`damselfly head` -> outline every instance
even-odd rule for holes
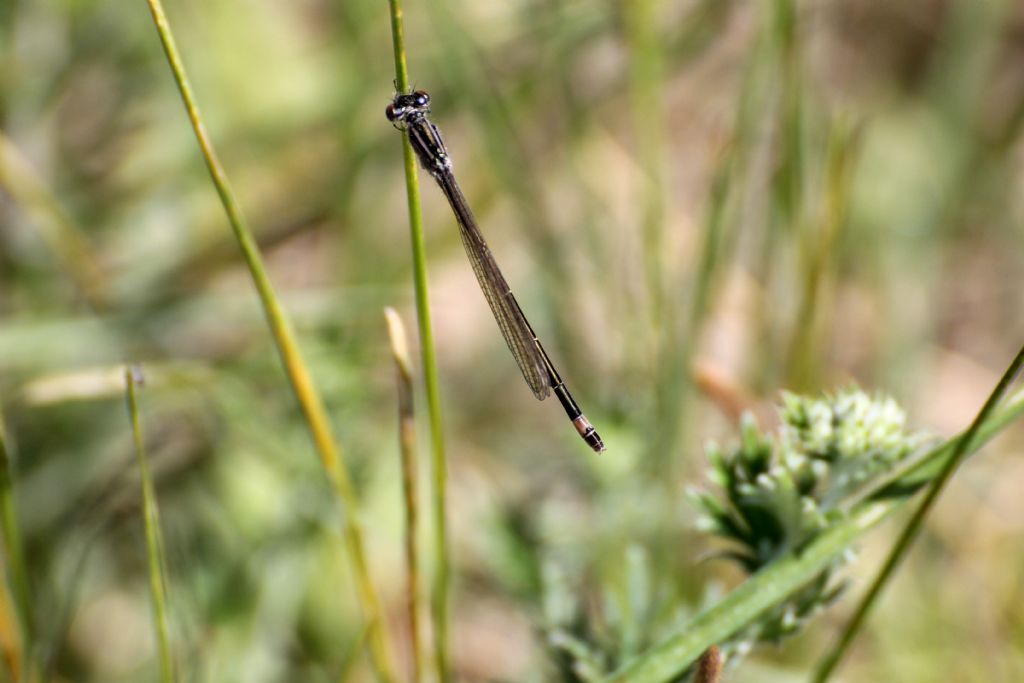
[[[429,113],[430,96],[426,91],[418,90],[410,93],[400,93],[396,95],[392,103],[388,105],[385,112],[388,120],[395,124],[405,124],[415,115],[424,115]]]

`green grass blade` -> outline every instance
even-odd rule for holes
[[[368,636],[368,630],[364,624],[350,651],[345,658],[343,662],[337,679],[338,683],[352,683],[357,680],[359,669],[358,665],[361,659],[361,655],[365,650],[365,643]]]
[[[99,261],[80,226],[73,221],[50,190],[9,138],[0,130],[0,187],[4,188],[34,223],[42,240],[54,255],[74,283],[82,298],[94,309],[101,310],[105,308],[108,298],[108,282],[100,266]]]
[[[673,323],[665,318],[675,307],[665,300],[666,286],[664,270],[665,260],[665,188],[663,154],[665,149],[663,108],[661,99],[664,88],[662,81],[662,47],[659,40],[657,11],[660,4],[649,0],[635,0],[622,6],[629,63],[629,84],[634,134],[636,138],[638,160],[642,170],[643,180],[641,189],[642,227],[644,246],[644,261],[651,318],[656,335]],[[660,347],[666,340],[660,340]]]
[[[641,180],[638,190],[646,285],[647,316],[637,321],[649,329],[650,347],[658,360],[654,377],[654,409],[651,413],[650,439],[646,461],[652,468],[651,474],[666,485],[671,497],[678,489],[673,471],[677,462],[675,447],[681,431],[680,417],[689,345],[681,342],[678,290],[669,287],[666,273],[665,176],[664,164],[665,126],[663,101],[663,47],[659,38],[658,3],[647,0],[637,0],[622,5],[625,44],[629,62],[628,80],[632,125]]]
[[[771,298],[785,272],[779,266],[784,262],[781,257],[791,239],[801,230],[805,217],[805,177],[808,158],[804,151],[804,119],[802,59],[802,34],[795,0],[768,0],[762,7],[767,54],[772,71],[770,77],[779,92],[770,112],[777,140],[774,146],[774,168],[771,174],[768,209],[753,271],[767,301]],[[754,387],[760,392],[779,385],[782,366],[778,361],[782,339],[777,317],[770,306],[757,306],[753,313],[754,335],[758,342],[756,346]]]
[[[803,391],[820,386],[821,358],[827,355],[821,347],[824,330],[829,329],[831,321],[828,316],[833,307],[824,298],[830,291],[843,231],[848,222],[849,207],[859,138],[858,130],[841,118],[831,123],[824,175],[825,190],[816,215],[807,221],[800,235],[802,283],[800,290],[800,303],[789,345],[789,358],[787,364],[788,379],[786,386],[795,391]]]
[[[322,464],[344,511],[344,538],[353,565],[358,597],[364,614],[371,628],[369,639],[370,656],[380,680],[389,683],[396,680],[383,612],[375,585],[372,580],[364,545],[357,497],[339,445],[334,438],[323,402],[301,353],[289,320],[270,282],[257,245],[230,187],[226,173],[217,156],[204,125],[166,16],[160,0],[147,0],[167,58],[201,151],[261,301],[269,327],[292,387],[303,413]]]
[[[816,683],[823,683],[828,680],[862,626],[868,614],[904,556],[919,533],[925,518],[972,445],[975,438],[1024,365],[1024,347],[1022,347],[1007,369],[965,433],[956,440],[956,445],[937,476],[931,483],[924,498],[907,523],[893,547],[882,568],[855,611],[835,646],[823,659],[812,679]]]
[[[447,502],[447,466],[444,441],[439,382],[434,345],[430,310],[423,224],[420,203],[416,161],[408,138],[403,134],[402,141],[411,241],[418,328],[431,434],[432,508],[432,523],[435,540],[435,568],[432,592],[434,651],[439,682],[446,683],[451,680],[449,660],[449,603],[450,563],[448,546],[446,512]],[[399,91],[406,93],[409,89],[401,5],[400,0],[389,0],[395,69],[395,84]]]
[[[176,680],[172,650],[170,644],[167,614],[167,583],[158,506],[147,457],[145,451],[137,402],[137,388],[141,382],[141,371],[137,368],[125,368],[124,374],[127,406],[141,478],[143,508],[151,593],[157,644],[160,657],[161,683],[172,683]]]
[[[404,327],[396,311],[386,307],[385,312],[393,358],[395,362],[398,392],[398,419],[405,515],[405,554],[407,574],[407,607],[409,624],[413,682],[421,683],[424,676],[424,654],[421,633],[422,617],[420,613],[420,574],[417,537],[419,512],[419,499],[417,483],[417,468],[413,376]]]
[[[10,461],[2,421],[0,414],[0,524],[3,530],[4,556],[7,564],[7,573],[10,578],[11,591],[21,634],[20,648],[21,652],[21,661],[16,663],[13,659],[14,653],[10,653],[9,662],[14,670],[13,675],[17,677],[22,667],[27,667],[30,671],[34,671],[34,624],[31,591],[14,498]],[[27,680],[33,680],[31,673]]]

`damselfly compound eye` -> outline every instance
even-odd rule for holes
[[[418,90],[413,93],[414,103],[419,107],[424,107],[428,105],[430,100],[430,96],[426,91]]]
[[[394,122],[397,117],[394,106],[393,104],[388,104],[385,111],[386,116],[389,121]]]

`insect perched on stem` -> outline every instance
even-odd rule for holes
[[[429,119],[431,97],[424,91],[418,90],[411,93],[398,93],[386,109],[386,115],[396,128],[405,132],[420,162],[436,181],[450,203],[459,225],[461,238],[479,284],[509,348],[530,388],[539,400],[544,400],[552,391],[556,395],[580,436],[597,452],[605,450],[603,442],[572,396],[522,311],[494,258],[476,222],[473,214],[455,178],[451,159],[446,149],[439,130]]]

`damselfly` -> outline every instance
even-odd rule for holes
[[[507,344],[536,398],[543,401],[552,391],[556,395],[579,434],[597,452],[603,451],[605,447],[597,432],[581,411],[523,313],[495,260],[455,179],[451,160],[438,129],[429,119],[430,97],[425,91],[420,90],[406,94],[397,94],[386,110],[386,117],[400,130],[405,131],[414,151],[425,169],[432,175],[449,201],[459,225],[461,238],[477,279]]]

